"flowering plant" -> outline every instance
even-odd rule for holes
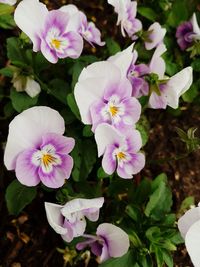
[[[181,124],[187,110],[192,110],[199,105],[199,79],[200,63],[198,58],[200,33],[198,20],[199,14],[196,3],[191,6],[185,1],[160,0],[158,5],[157,1],[111,0],[85,4],[72,1],[63,5],[60,0],[57,4],[35,0],[23,0],[19,1],[1,1],[0,8],[0,26],[3,32],[9,29],[5,47],[7,56],[0,69],[0,98],[2,109],[0,118],[4,126],[2,147],[6,189],[5,196],[8,213],[13,216],[17,232],[17,238],[22,241],[26,249],[35,239],[26,231],[22,232],[16,221],[24,215],[34,232],[35,226],[30,217],[40,225],[40,236],[52,235],[51,251],[55,252],[57,246],[60,259],[64,258],[64,266],[95,266],[172,267],[176,263],[175,252],[184,241],[195,267],[200,264],[194,236],[198,231],[199,219],[197,215],[199,208],[189,211],[182,217],[183,213],[193,203],[181,202],[188,193],[181,195],[174,186],[179,177],[176,162],[183,160],[200,148],[200,141],[196,134],[196,125],[192,123]],[[51,252],[41,264],[50,266],[51,256]],[[171,137],[175,131],[177,142]],[[35,204],[38,212],[31,212]],[[171,146],[173,142],[178,144],[179,148]],[[180,8],[180,15],[176,14]]]

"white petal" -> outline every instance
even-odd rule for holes
[[[153,33],[150,34],[151,40],[151,42],[145,42],[145,48],[148,50],[150,50],[157,46],[162,42],[164,37],[166,33],[166,29],[161,27],[161,25],[157,22],[153,23],[149,28],[148,31]]]
[[[104,123],[98,125],[95,131],[95,139],[97,144],[98,154],[99,157],[104,154],[106,147],[110,144],[112,144],[116,142],[121,142],[123,138],[123,135],[112,126],[108,124]]]
[[[190,87],[193,81],[193,73],[192,75],[193,70],[191,67],[187,67],[173,76],[171,77],[167,83],[167,88],[164,92],[164,95],[167,101],[167,105],[175,109],[178,108],[179,104],[179,100],[180,96],[186,92]]]
[[[32,79],[33,78],[27,77],[27,80],[25,90],[28,95],[33,98],[38,95],[41,91],[41,89],[39,83]]]
[[[159,79],[163,79],[165,71],[166,65],[165,67],[165,62],[162,57],[161,57],[163,53],[167,50],[165,45],[164,44],[160,44],[156,49],[153,55],[149,66],[150,70],[151,73],[155,73],[158,74],[159,78]]]
[[[67,27],[67,31],[73,31],[78,32],[78,31],[81,26],[81,20],[80,13],[81,13],[76,6],[72,4],[70,4],[62,6],[59,10],[66,13],[66,14],[69,18],[69,21]]]
[[[52,133],[63,134],[65,130],[65,126],[64,121],[60,114],[57,111],[45,106],[37,106],[26,110],[20,114],[15,117],[11,122],[9,126],[9,131],[4,157],[4,162],[8,170],[15,169],[16,158],[18,154],[26,149],[33,148],[42,140],[42,136],[47,133]]]
[[[193,15],[191,19],[191,21],[193,28],[193,32],[198,35],[200,35],[200,30],[197,20],[196,15],[194,12]]]
[[[120,22],[124,19],[125,19],[126,13],[126,6],[127,2],[130,2],[130,0],[122,0],[124,1],[118,0],[108,0],[108,3],[114,7],[114,10],[118,15],[117,25],[119,25]]]
[[[192,261],[195,267],[199,267],[200,265],[200,220],[196,222],[191,226],[186,235],[185,240],[186,247]]]
[[[47,218],[48,221],[50,225],[54,230],[55,232],[59,234],[64,235],[67,233],[67,229],[63,227],[63,217],[61,213],[61,210],[63,206],[59,205],[53,203],[45,202],[45,207]]]
[[[133,52],[134,43],[131,45],[126,49],[120,52],[119,52],[113,56],[112,56],[107,60],[111,62],[119,68],[121,72],[122,77],[127,75],[127,72],[132,62],[133,58],[133,57],[137,57],[137,52],[135,51]]]
[[[15,5],[17,1],[18,0],[0,0],[0,3],[11,5]]]
[[[41,31],[43,28],[46,16],[48,15],[48,11],[45,5],[37,0],[22,0],[18,5],[15,11],[14,15],[14,19],[18,27],[30,38],[33,43],[34,47],[34,51],[35,51],[39,50],[38,43],[38,37],[41,33]]]
[[[108,223],[103,223],[98,226],[96,234],[106,239],[106,243],[108,247],[109,256],[112,257],[120,257],[126,253],[128,251],[130,244],[128,235],[120,228],[112,224]]]
[[[189,210],[178,220],[178,227],[181,234],[184,239],[189,229],[196,221],[200,220],[200,207],[196,207]]]
[[[78,212],[82,212],[84,210],[89,209],[96,208],[100,209],[102,206],[104,202],[104,198],[102,197],[98,197],[100,198],[88,199],[84,199],[78,198],[70,201],[65,204],[61,211],[61,214],[62,212],[63,216],[67,216],[72,213]]]
[[[121,78],[120,71],[115,65],[109,62],[103,61],[101,62],[94,63],[85,68],[84,68],[80,75],[78,82],[75,87],[74,92],[75,97],[80,113],[83,123],[88,124],[92,123],[89,110],[91,106],[95,101],[99,100],[103,97],[106,86],[110,84],[118,84]]]

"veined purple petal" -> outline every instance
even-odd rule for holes
[[[111,145],[108,145],[105,151],[102,161],[102,166],[105,172],[110,175],[115,171],[117,163],[116,162],[116,158],[113,158],[113,153],[116,148],[117,147],[113,144],[109,144]]]
[[[17,179],[23,184],[27,186],[35,186],[40,183],[40,179],[38,173],[38,166],[34,165],[32,162],[32,158],[33,154],[38,150],[34,149],[27,149],[19,154],[16,161],[16,169],[15,167],[16,175]]]
[[[69,242],[71,242],[73,240],[74,236],[74,234],[72,226],[66,219],[63,224],[64,229],[66,229],[66,233],[65,233],[61,235],[64,241]]]
[[[46,135],[42,136],[42,143],[40,147],[41,148],[45,146],[45,145],[52,144],[56,149],[56,151],[57,153],[66,154],[70,153],[74,147],[75,143],[75,140],[72,138],[67,137],[54,133],[47,133]]]
[[[42,40],[41,45],[41,51],[45,58],[50,62],[54,64],[57,63],[58,59],[58,57],[55,50],[51,49],[49,46],[46,42],[47,41]]]
[[[184,22],[178,26],[176,33],[176,35],[177,41],[181,50],[184,50],[191,46],[193,41],[192,35],[193,33],[193,27],[191,22],[189,21],[185,22]]]
[[[122,101],[125,107],[125,114],[123,118],[123,120],[124,124],[129,125],[133,125],[139,120],[141,113],[141,105],[137,99],[133,97],[129,98],[127,98]]]
[[[50,188],[57,188],[62,187],[64,183],[66,178],[65,173],[61,167],[53,166],[52,170],[53,171],[49,173],[45,173],[40,166],[38,172],[41,182],[46,186]]]

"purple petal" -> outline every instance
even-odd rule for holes
[[[44,173],[42,169],[43,168],[39,168],[38,172],[40,179],[44,185],[50,188],[57,188],[62,187],[65,181],[66,177],[64,172],[62,168],[54,166],[52,172],[48,173]]]
[[[124,255],[128,250],[130,245],[128,235],[120,228],[112,224],[107,223],[103,223],[98,226],[96,234],[99,236],[103,237],[106,241],[106,243],[108,247],[108,252],[110,257],[120,257]]]
[[[141,106],[139,102],[136,98],[132,97],[124,100],[121,102],[124,104],[125,108],[125,116],[123,118],[123,122],[128,125],[133,125],[139,120],[141,113]]]
[[[17,179],[23,184],[27,186],[35,186],[40,183],[40,179],[38,173],[38,167],[33,164],[32,161],[32,157],[35,152],[37,152],[37,150],[35,149],[29,149],[20,153],[16,161],[16,166],[15,170]]]
[[[63,226],[66,230],[67,232],[65,234],[61,235],[64,241],[69,242],[71,242],[73,240],[74,236],[73,229],[70,223],[65,220]]]
[[[45,21],[45,33],[46,33],[50,30],[48,29],[54,28],[59,29],[60,33],[64,33],[67,27],[69,21],[69,17],[65,14],[65,12],[58,10],[51,10],[53,11],[49,11]]]
[[[162,94],[160,96],[158,95],[154,92],[152,92],[150,97],[149,100],[149,107],[155,109],[166,109],[167,105],[167,101],[166,98],[163,97]]]
[[[72,138],[67,137],[54,133],[48,133],[42,137],[42,143],[40,147],[42,149],[45,145],[52,144],[55,148],[57,153],[66,154],[70,153],[74,147],[75,143],[75,140]]]
[[[57,56],[55,51],[51,49],[47,43],[45,42],[47,41],[42,40],[41,45],[41,51],[45,58],[50,62],[54,64],[57,63],[58,59],[58,56]]]
[[[116,158],[113,158],[113,153],[116,148],[117,147],[113,144],[109,144],[111,145],[108,145],[105,151],[105,153],[102,160],[102,166],[105,172],[110,175],[115,171],[116,167]]]

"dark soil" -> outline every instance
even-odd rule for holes
[[[9,216],[7,210],[4,199],[6,187],[15,177],[14,173],[7,172],[3,165],[3,149],[0,150],[0,163],[2,167],[0,169],[0,235],[0,266],[25,267],[55,266],[59,267],[66,266],[61,252],[58,252],[56,248],[66,248],[60,236],[55,233],[50,227],[47,222],[44,210],[44,201],[48,201],[43,192],[39,190],[38,197],[25,210],[19,217]],[[185,145],[181,142],[176,133],[175,126],[185,130],[191,127],[198,127],[200,123],[200,107],[191,105],[184,107],[181,116],[175,117],[166,111],[148,110],[147,115],[151,128],[149,142],[145,148],[148,164],[142,173],[151,179],[163,171],[168,175],[170,184],[173,191],[174,202],[173,211],[177,213],[183,199],[188,196],[194,196],[197,204],[200,200],[200,191],[199,186],[200,170],[199,166],[200,158],[200,151],[192,153],[188,157],[178,161],[172,160],[167,160],[159,164],[160,159],[168,159],[184,153]],[[114,13],[104,2],[104,9],[101,3],[105,1],[84,1],[74,0],[72,1],[62,1],[62,4],[67,3],[73,3],[86,12],[89,18],[93,18],[101,29],[107,30],[107,35],[111,34],[113,35],[117,34],[116,28],[111,20],[116,18],[110,18],[110,14]],[[193,267],[183,245],[175,254],[175,266],[180,267]],[[9,121],[1,121],[0,126],[0,135],[1,143],[6,141],[8,125]],[[2,41],[11,34],[6,35],[3,31],[0,37],[0,56],[1,58],[0,63],[3,67],[5,63],[5,54],[2,50]],[[61,6],[61,1],[53,0],[48,3],[51,8]],[[97,266],[94,262],[90,262],[89,267]],[[196,135],[200,136],[199,131]],[[114,28],[116,32],[112,32]],[[82,267],[80,264],[76,266]],[[104,10],[106,5],[106,11]],[[106,18],[104,14],[107,14]]]

